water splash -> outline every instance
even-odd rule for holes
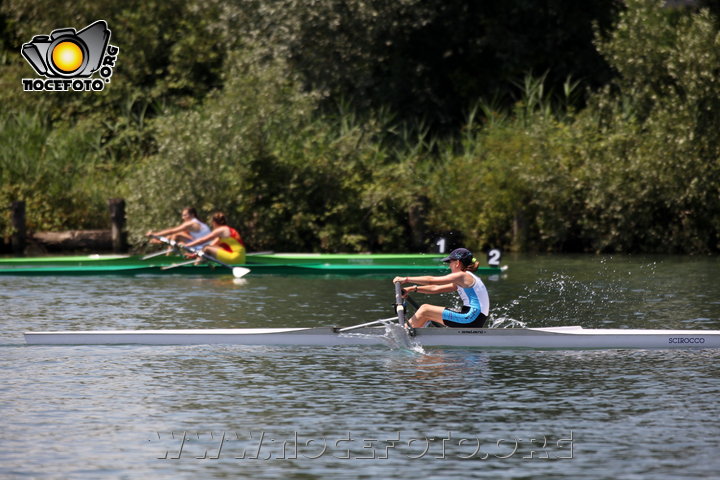
[[[385,325],[385,338],[390,348],[405,350],[424,355],[427,354],[419,342],[409,335],[408,331],[402,326],[396,323]]]
[[[383,323],[384,330],[378,329],[378,334],[356,331],[345,332],[340,334],[341,336],[354,337],[377,339],[383,342],[392,350],[403,350],[418,354],[425,355],[426,353],[421,344],[412,337],[405,328],[392,319],[387,319],[388,321]],[[379,334],[381,330],[383,333]]]
[[[497,317],[492,319],[491,323],[489,324],[489,328],[526,328],[527,326],[526,322],[507,317]]]
[[[567,323],[598,327],[617,323],[618,319],[627,319],[632,323],[646,317],[645,306],[657,311],[657,307],[651,303],[655,300],[667,303],[667,295],[653,298],[649,296],[658,277],[658,262],[654,261],[644,262],[634,265],[625,262],[618,264],[612,256],[599,258],[595,270],[577,269],[571,264],[561,271],[539,270],[539,277],[534,283],[526,285],[521,293],[511,300],[493,306],[492,311],[494,317],[503,321],[499,327],[505,328],[506,319],[512,319],[535,327],[563,325]]]

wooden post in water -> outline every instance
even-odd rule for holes
[[[526,216],[524,210],[518,209],[515,213],[513,220],[513,238],[512,247],[514,251],[523,252],[527,250],[528,227]]]
[[[11,206],[12,216],[11,224],[12,226],[13,232],[11,236],[11,242],[12,250],[15,255],[23,255],[26,245],[26,209],[24,201],[14,201]]]
[[[408,223],[410,231],[410,246],[414,252],[421,251],[426,251],[427,247],[426,242],[427,237],[426,232],[426,220],[429,202],[429,199],[425,196],[419,196],[408,209]]]
[[[113,252],[116,253],[123,253],[127,251],[127,237],[125,231],[125,225],[126,221],[125,216],[125,203],[124,199],[109,199],[109,205],[111,224],[111,237]]]

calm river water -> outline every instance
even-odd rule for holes
[[[349,325],[391,316],[391,278],[249,276],[243,286],[224,278],[154,277],[96,277],[0,278],[0,419],[0,478],[55,478],[59,479],[138,478],[169,479],[226,478],[342,479],[469,478],[516,479],[646,479],[717,478],[720,467],[720,351],[490,351],[467,349],[428,349],[424,352],[388,347],[101,346],[49,347],[23,345],[24,330],[182,328]],[[492,315],[497,323],[536,326],[580,325],[590,327],[720,329],[720,261],[716,258],[670,257],[522,256],[505,258],[511,269],[501,278],[485,279],[493,302]],[[453,304],[453,296],[417,296],[417,300]]]

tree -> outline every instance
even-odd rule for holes
[[[598,87],[608,80],[609,70],[592,45],[594,25],[602,31],[613,19],[618,2],[596,1],[578,3],[568,0],[549,0],[541,3],[525,0],[470,2],[455,0],[401,0],[390,2],[379,0],[331,0],[310,3],[284,0],[279,2],[244,2],[236,4],[237,14],[228,16],[239,39],[252,38],[255,43],[266,46],[265,54],[282,57],[301,75],[307,87],[325,93],[332,107],[340,98],[362,111],[388,109],[398,115],[399,120],[413,123],[423,121],[435,131],[450,132],[462,124],[470,106],[481,99],[499,98],[507,106],[516,99],[511,96],[512,83],[533,71],[537,76],[547,71],[549,88],[560,88],[568,76],[583,80],[588,86]]]

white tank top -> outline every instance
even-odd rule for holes
[[[189,230],[188,233],[193,240],[196,240],[211,233],[210,227],[196,218],[192,219],[199,227],[198,231]]]
[[[490,306],[488,293],[486,288],[481,279],[471,272],[466,272],[471,274],[474,279],[474,284],[468,288],[457,287],[457,290],[465,306],[475,306],[479,308],[484,315],[488,315]]]

